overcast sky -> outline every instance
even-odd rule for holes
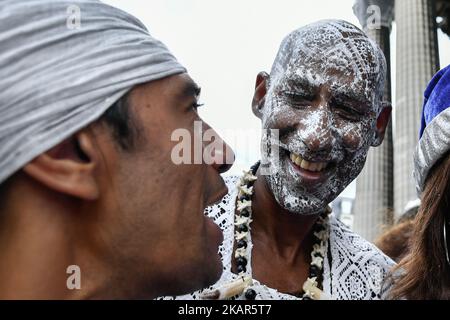
[[[360,26],[352,10],[353,0],[277,0],[145,0],[106,0],[105,2],[120,8],[138,17],[148,28],[151,34],[164,42],[171,50],[181,63],[185,65],[193,78],[202,88],[202,101],[206,106],[200,111],[201,117],[217,130],[233,146],[237,156],[237,161],[230,173],[239,173],[259,159],[259,121],[253,115],[250,108],[256,75],[260,71],[269,71],[281,41],[289,32],[306,24],[322,19],[343,19]],[[441,67],[450,64],[450,40],[439,31]],[[354,193],[354,184],[346,192],[347,196]],[[247,143],[247,135],[252,135],[251,143]],[[395,45],[391,44],[393,49],[395,55]]]

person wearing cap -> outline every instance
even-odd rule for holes
[[[414,222],[414,228],[409,253],[393,272],[395,282],[391,294],[392,298],[399,299],[450,299],[450,166],[450,65],[436,73],[425,92],[425,96],[419,140],[414,155],[414,174],[417,192],[421,199],[421,204]]]
[[[179,141],[172,139],[176,130],[193,133],[196,124],[204,130],[212,130],[198,115],[200,89],[163,43],[152,37],[140,21],[123,11],[94,0],[52,0],[30,1],[3,0],[0,4],[0,299],[121,299],[152,298],[165,294],[181,294],[213,284],[223,272],[217,249],[222,240],[220,229],[202,213],[206,206],[217,203],[228,191],[220,175],[230,167],[234,158],[231,149],[216,135],[215,148],[210,149],[213,161],[191,164],[173,159],[173,150]],[[78,25],[71,22],[74,5],[78,10],[80,20]]]

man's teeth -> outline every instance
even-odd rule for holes
[[[290,157],[291,161],[297,165],[298,166],[306,170],[316,172],[320,172],[324,170],[327,167],[328,163],[326,162],[309,162],[301,157],[300,155],[297,155],[291,152]]]

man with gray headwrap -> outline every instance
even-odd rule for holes
[[[164,45],[150,35],[140,21],[124,12],[95,0],[31,0],[25,1],[5,0],[0,3],[0,298],[150,298],[165,294],[178,294],[206,286],[217,280],[222,270],[217,250],[223,236],[214,223],[203,215],[204,208],[218,201],[227,191],[220,174],[230,167],[221,160],[234,158],[228,146],[215,150],[216,158],[211,164],[177,165],[170,159],[175,143],[170,138],[175,129],[193,130],[195,121],[201,121],[197,112],[200,89]],[[72,23],[74,9],[79,14],[78,23]]]

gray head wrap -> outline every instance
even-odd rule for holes
[[[134,86],[176,74],[186,72],[164,45],[150,35],[143,24],[131,15],[95,0],[1,0],[0,6],[0,184],[37,156],[48,150],[99,118],[104,112]]]

